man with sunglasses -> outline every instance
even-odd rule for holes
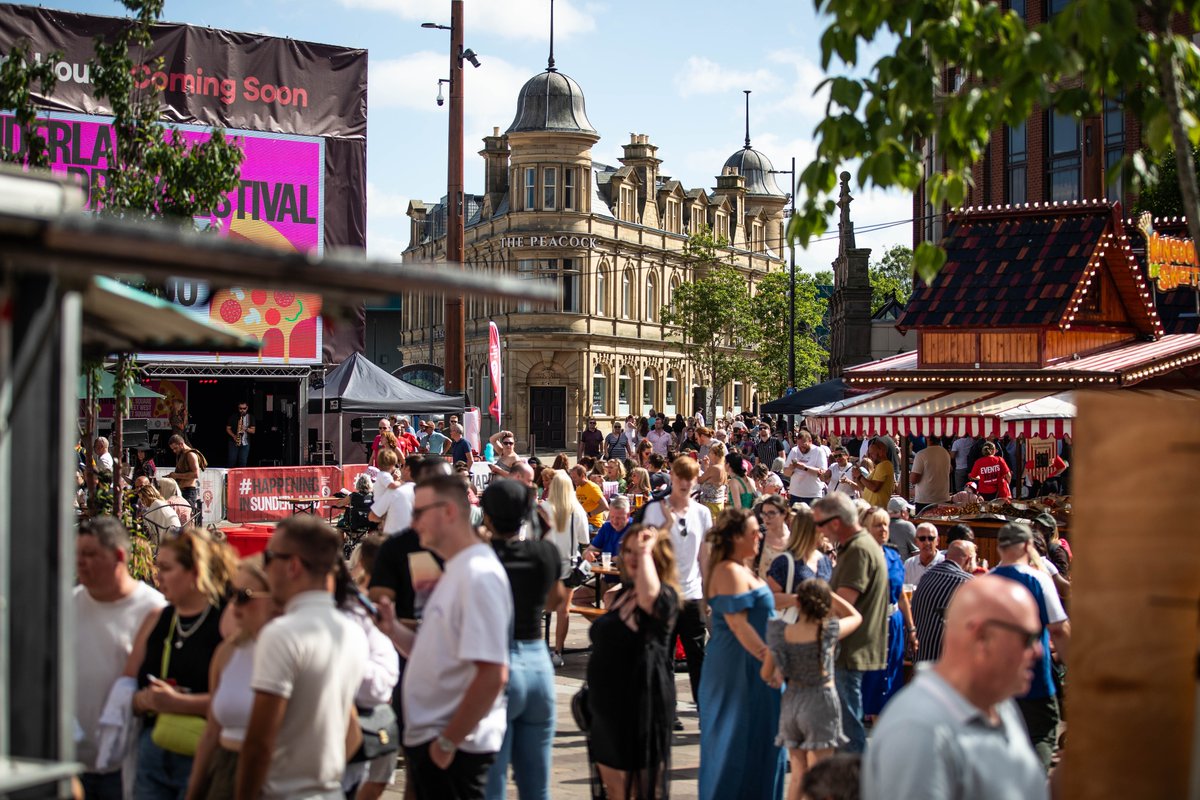
[[[1055,748],[1060,714],[1053,675],[1051,642],[1060,659],[1064,658],[1070,638],[1070,624],[1049,573],[1031,566],[1034,550],[1032,529],[1024,522],[1002,525],[997,535],[1000,562],[991,574],[1020,583],[1027,588],[1035,600],[1040,620],[1040,657],[1034,665],[1033,681],[1026,693],[1016,701],[1025,721],[1031,741],[1044,768],[1048,769]]]
[[[904,583],[915,587],[929,570],[944,559],[938,548],[938,531],[932,523],[925,522],[917,526],[915,536],[918,552],[905,560],[904,565]]]
[[[952,798],[1045,800],[1048,796],[1047,778],[1029,741],[1013,698],[1029,689],[1031,670],[1041,652],[1039,610],[1032,596],[1013,582],[995,576],[983,576],[963,583],[951,600],[945,614],[945,636],[942,657],[932,668],[920,670],[915,680],[895,695],[880,715],[862,766],[861,793],[863,800],[916,797],[943,800]]]
[[[345,745],[352,725],[358,724],[351,716],[368,654],[366,633],[335,606],[330,579],[342,555],[341,536],[317,516],[302,514],[280,520],[262,557],[272,597],[286,612],[263,628],[257,641],[251,684],[255,696],[237,773],[237,798],[333,798],[341,795],[341,782],[348,756]]]
[[[405,724],[403,739],[410,776],[418,798],[483,798],[489,768],[503,744],[507,725],[505,686],[508,679],[509,643],[514,611],[510,581],[493,548],[479,539],[472,524],[467,482],[456,476],[439,475],[418,483],[412,521],[422,546],[444,558],[444,571],[427,603],[419,636],[396,622],[394,605],[386,599],[380,601],[380,628],[407,658],[402,687]]]
[[[837,560],[830,582],[831,589],[857,609],[864,618],[859,629],[844,639],[836,661],[835,681],[841,707],[843,731],[849,740],[844,750],[862,753],[867,742],[863,721],[862,680],[864,672],[885,669],[887,656],[888,568],[882,548],[859,524],[854,502],[846,493],[836,492],[815,501],[812,506],[814,523],[820,532],[837,544]]]

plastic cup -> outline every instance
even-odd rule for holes
[[[612,563],[612,554],[607,552],[601,553],[601,564],[604,569],[611,569]]]

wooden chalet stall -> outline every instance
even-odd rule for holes
[[[912,436],[1007,436],[1025,440],[1028,461],[1053,452],[1053,440],[1071,437],[1077,391],[1091,389],[1165,389],[1196,400],[1200,395],[1200,334],[1166,334],[1155,305],[1151,286],[1129,243],[1118,205],[1095,201],[966,209],[948,216],[945,238],[946,263],[932,284],[919,283],[897,325],[917,333],[917,350],[849,368],[843,376],[848,385],[868,392],[807,411],[810,425],[836,435],[889,435],[903,439]],[[981,556],[994,561],[996,521],[969,520],[979,537]],[[1069,526],[1068,509],[1059,504],[1052,512]],[[907,497],[907,458],[903,458],[900,482]],[[1039,509],[1031,509],[1016,515],[1034,517]]]

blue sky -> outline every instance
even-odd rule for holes
[[[734,3],[705,0],[655,2],[556,0],[556,68],[578,81],[586,94],[588,116],[602,138],[592,152],[595,160],[615,164],[631,132],[648,134],[664,162],[661,170],[689,187],[712,187],[725,159],[742,146],[744,134],[743,88],[751,90],[751,145],[767,154],[778,168],[788,168],[792,155],[801,170],[812,154],[811,132],[823,113],[824,102],[811,96],[820,79],[818,36],[823,28],[808,0],[744,0]],[[398,255],[408,242],[408,222],[403,213],[410,199],[436,201],[446,192],[446,107],[436,106],[437,79],[448,74],[448,32],[419,28],[422,21],[449,23],[450,0],[167,0],[163,19],[367,49],[369,53],[368,122],[368,252],[377,258]],[[512,123],[518,90],[527,79],[546,68],[550,0],[465,0],[465,44],[477,52],[483,67],[466,69],[466,187],[480,193],[483,179],[482,136]],[[857,190],[853,213],[856,227],[906,220],[912,215],[909,195]],[[876,258],[891,244],[910,244],[911,226],[903,224],[858,236],[859,247],[872,247]],[[797,253],[797,265],[807,270],[826,269],[836,254],[836,241],[826,240]],[[43,6],[108,15],[122,15],[124,7],[110,0],[52,0]]]

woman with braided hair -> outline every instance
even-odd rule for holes
[[[839,641],[857,630],[863,618],[853,606],[831,591],[828,584],[819,578],[810,578],[800,583],[795,592],[799,619],[790,625],[777,618],[767,622],[767,654],[761,669],[761,677],[772,687],[786,681],[779,719],[779,732],[774,743],[788,749],[791,772],[787,796],[788,800],[801,800],[804,774],[809,767],[832,753],[833,749],[847,740],[842,732],[840,704],[834,681],[834,661]]]

